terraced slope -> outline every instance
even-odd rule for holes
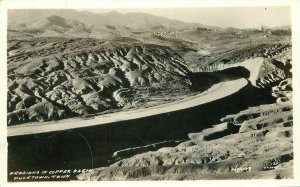
[[[238,179],[261,178],[292,178],[293,174],[293,112],[290,81],[286,81],[273,89],[283,91],[291,97],[285,102],[281,102],[249,108],[236,114],[229,115],[221,119],[222,123],[216,125],[211,128],[203,130],[202,132],[192,133],[188,135],[190,140],[183,142],[176,146],[169,145],[162,148],[158,147],[156,150],[143,148],[141,153],[135,155],[128,158],[123,155],[130,155],[130,149],[123,150],[116,162],[105,168],[97,168],[92,172],[79,175],[77,179],[84,180],[159,180],[171,179],[175,180],[192,179],[221,179],[234,178]]]

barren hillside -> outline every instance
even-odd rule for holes
[[[221,123],[200,132],[188,134],[190,140],[180,143],[176,146],[159,144],[146,146],[142,148],[124,150],[115,153],[113,158],[117,161],[108,167],[100,168],[95,169],[92,173],[79,174],[78,179],[83,180],[165,180],[210,179],[256,179],[260,178],[277,179],[284,179],[293,177],[293,124],[292,89],[291,80],[289,79],[280,83],[279,86],[274,87],[274,96],[278,98],[277,103],[252,107],[238,113],[225,116],[224,118],[220,119]],[[282,100],[279,96],[284,97],[284,103]],[[135,152],[134,156],[129,156]]]
[[[8,73],[8,124],[15,124],[32,121],[41,121],[66,118],[81,115],[92,114],[106,110],[117,108],[130,104],[136,104],[150,98],[141,96],[139,98],[131,96],[136,92],[135,88],[140,87],[158,87],[168,83],[173,82],[173,86],[168,86],[182,90],[188,90],[191,83],[188,78],[190,73],[183,60],[176,52],[167,47],[148,44],[117,42],[113,41],[104,43],[94,40],[94,45],[84,39],[79,42],[73,39],[56,39],[46,38],[30,41],[32,42],[19,42],[12,47],[13,49],[9,50]],[[25,46],[29,44],[34,47],[28,48]],[[88,45],[85,49],[84,43]]]
[[[15,131],[8,139],[9,145],[9,166],[13,169],[39,169],[86,168],[91,167],[95,171],[71,176],[71,179],[88,180],[161,180],[206,179],[293,178],[293,159],[292,50],[290,26],[272,28],[266,27],[247,29],[210,27],[196,23],[187,23],[142,13],[121,14],[117,12],[98,14],[88,12],[71,10],[50,10],[12,10],[8,12],[7,49],[7,120],[8,130]],[[39,131],[31,131],[36,127],[40,127]],[[40,141],[44,135],[46,141]],[[55,129],[49,130],[56,123]]]

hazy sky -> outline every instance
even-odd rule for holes
[[[90,9],[86,10],[95,13],[100,13],[112,11],[117,11],[121,13],[138,12],[142,12],[165,17],[167,18],[179,20],[186,22],[197,22],[202,24],[214,26],[229,27],[247,28],[254,27],[259,27],[262,25],[272,27],[286,25],[291,25],[290,14],[290,7],[230,7],[222,8],[216,7],[218,8],[172,8],[168,9],[164,8],[150,9]]]

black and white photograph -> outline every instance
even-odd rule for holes
[[[7,131],[7,182],[72,181],[156,181],[201,180],[294,179],[293,92],[293,54],[291,6],[262,6],[213,7],[117,8],[33,8],[7,9],[6,42],[7,59],[1,63],[6,65],[6,80],[0,82],[6,84],[6,90],[2,90],[6,95],[7,119],[5,124]]]

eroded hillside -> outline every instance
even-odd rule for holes
[[[13,49],[8,51],[10,55],[8,63],[8,125],[32,121],[41,121],[66,118],[74,116],[97,113],[105,110],[117,108],[134,102],[136,104],[150,98],[143,98],[142,94],[138,97],[132,97],[132,93],[136,92],[135,87],[151,87],[159,89],[161,85],[172,83],[174,88],[181,90],[188,90],[191,83],[188,78],[190,72],[184,63],[183,59],[174,51],[167,47],[147,44],[135,43],[127,44],[118,42],[116,43],[112,42],[98,43],[93,46],[90,42],[90,40],[80,43],[74,40],[60,39],[53,39],[50,43],[45,37],[44,41],[19,42],[12,47]],[[65,45],[66,50],[59,53],[59,50]],[[92,46],[82,46],[84,42]],[[26,45],[34,45],[28,49]]]
[[[228,179],[271,178],[275,179],[290,178],[293,176],[293,122],[292,89],[291,80],[289,79],[281,82],[278,86],[274,87],[274,96],[278,98],[276,103],[272,104],[258,106],[249,108],[236,114],[228,115],[220,120],[221,123],[202,131],[188,134],[189,140],[181,143],[177,142],[178,146],[161,144],[149,145],[144,147],[128,149],[114,153],[115,162],[108,167],[98,168],[92,172],[79,175],[77,179],[84,180],[171,180],[204,179]],[[284,102],[279,98],[284,97]]]
[[[250,29],[224,28],[207,26],[196,23],[187,23],[142,13],[121,14],[117,12],[111,12],[100,14],[71,10],[12,10],[8,12],[7,49],[7,117],[8,129],[19,133],[9,136],[9,166],[14,169],[27,168],[31,170],[35,168],[49,170],[46,166],[54,169],[89,167],[95,171],[78,175],[78,180],[161,180],[206,179],[293,178],[293,107],[291,26],[272,28],[263,27]],[[114,121],[104,121],[99,126],[99,121],[113,113],[117,116]],[[75,127],[74,121],[78,119],[77,123],[92,122],[84,126]],[[44,134],[48,141],[38,142],[36,137],[42,139]],[[49,127],[54,123],[59,127],[54,130]],[[56,133],[53,139],[47,138],[50,133]],[[192,106],[196,98],[201,102]],[[43,131],[32,131],[36,126]],[[141,115],[143,110],[147,112],[147,117]],[[135,118],[128,120],[128,113]],[[77,173],[71,176],[75,179]]]
[[[110,36],[102,35],[97,38],[76,37],[62,33],[57,36],[35,37],[34,32],[41,32],[35,29],[23,30],[9,30],[8,35],[8,125],[20,124],[27,122],[55,120],[78,116],[96,114],[100,112],[117,109],[121,107],[125,108],[153,106],[174,100],[182,99],[195,91],[205,90],[216,81],[210,77],[203,77],[194,81],[190,79],[193,72],[203,71],[208,72],[214,72],[234,67],[243,67],[250,71],[250,77],[247,77],[253,85],[263,88],[272,86],[284,79],[291,76],[290,71],[292,66],[291,57],[291,47],[285,35],[271,35],[254,44],[246,45],[245,41],[256,40],[254,36],[264,34],[264,32],[259,32],[242,39],[236,33],[232,39],[224,36],[232,35],[232,31],[209,29],[205,30],[197,29],[195,33],[190,33],[184,29],[179,30],[177,38],[172,38],[165,34],[157,38],[157,33],[152,33],[148,31],[125,30],[106,28]],[[82,24],[55,17],[51,17],[44,26],[53,28],[53,21],[61,27],[65,26],[68,31],[73,28],[78,29]],[[205,43],[200,42],[208,33],[211,39],[206,41],[206,50],[201,50]],[[198,39],[192,43],[188,41],[189,37],[199,35]],[[231,42],[229,46],[225,45],[224,41]],[[216,40],[222,34],[224,38]],[[76,26],[67,26],[74,23]],[[120,36],[113,34],[118,32]],[[239,49],[234,48],[238,44]]]

